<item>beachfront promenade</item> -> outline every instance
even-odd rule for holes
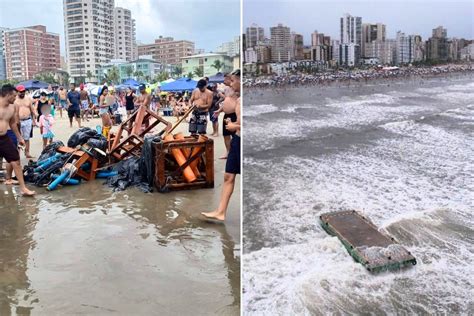
[[[474,63],[465,63],[463,64],[450,64],[434,66],[416,67],[394,67],[382,69],[375,69],[337,70],[330,72],[325,72],[314,74],[294,73],[290,73],[283,75],[270,75],[255,77],[246,77],[243,82],[245,88],[280,87],[290,85],[327,85],[336,82],[367,82],[377,80],[394,79],[414,77],[429,77],[451,73],[462,73],[474,71]]]

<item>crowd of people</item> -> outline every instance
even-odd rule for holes
[[[255,88],[280,87],[290,85],[327,85],[335,83],[367,82],[377,80],[388,80],[401,78],[418,77],[429,77],[444,74],[451,73],[470,72],[474,71],[474,64],[448,64],[446,65],[419,67],[385,67],[387,68],[376,67],[371,69],[343,70],[338,70],[323,72],[315,74],[296,73],[291,73],[280,75],[275,75],[277,74],[255,77],[249,77],[245,79],[243,83],[246,88]]]
[[[227,153],[220,159],[227,159],[221,201],[215,211],[201,213],[205,220],[224,221],[228,204],[234,188],[235,178],[240,171],[240,70],[225,75],[223,85],[210,84],[207,77],[198,81],[197,86],[191,93],[186,91],[158,95],[149,93],[143,83],[138,88],[138,94],[133,88],[128,88],[124,91],[116,91],[104,85],[99,90],[98,96],[89,93],[81,83],[78,90],[75,84],[71,84],[68,91],[63,86],[54,89],[50,86],[38,94],[30,93],[22,86],[5,85],[1,87],[0,98],[0,169],[5,159],[5,185],[19,184],[22,195],[30,196],[36,193],[27,188],[23,179],[23,173],[20,161],[20,152],[23,151],[27,159],[35,158],[31,153],[30,144],[35,128],[38,126],[44,148],[53,142],[55,135],[54,131],[55,117],[59,114],[60,119],[65,111],[72,129],[74,120],[80,129],[82,120],[89,120],[96,115],[101,118],[103,135],[107,136],[113,124],[121,122],[116,113],[129,117],[141,106],[157,112],[162,108],[168,108],[179,121],[183,115],[187,115],[190,135],[199,135],[206,134],[208,121],[212,124],[212,136],[219,136],[218,116],[223,112],[222,133]],[[13,180],[13,172],[17,178]]]

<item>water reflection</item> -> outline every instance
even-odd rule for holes
[[[213,313],[238,314],[240,309],[240,258],[233,239],[225,227],[203,223],[196,219],[199,210],[206,209],[208,202],[202,195],[213,194],[212,190],[185,194],[145,194],[134,189],[113,193],[99,182],[93,182],[74,187],[63,188],[53,193],[43,192],[35,199],[16,199],[10,190],[0,196],[0,251],[0,315],[10,315],[11,311],[28,315],[33,308],[36,313],[94,313],[99,308],[127,313],[129,308],[137,314],[143,314],[164,306],[171,312],[190,313],[190,308],[186,303],[196,306],[203,304],[203,313]],[[133,304],[113,297],[115,292],[107,292],[109,287],[125,295]],[[147,304],[133,305],[145,300],[152,300]],[[79,275],[82,281],[67,277]],[[109,279],[109,284],[99,280]],[[141,292],[133,291],[141,287]]]
[[[37,212],[34,199],[25,199],[15,196],[14,189],[6,186],[0,196],[0,315],[9,315],[14,314],[29,315],[32,308],[31,305],[38,302],[32,295],[34,291],[30,289],[30,282],[27,275],[28,257],[30,249],[34,248],[35,243],[31,237],[31,233],[34,229],[37,221]]]

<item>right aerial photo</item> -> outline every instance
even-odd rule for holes
[[[470,0],[300,1],[243,0],[242,51],[243,75],[243,196],[242,313],[248,315],[472,315],[474,311],[473,289],[474,233],[474,2]]]

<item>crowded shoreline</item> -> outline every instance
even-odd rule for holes
[[[451,64],[428,67],[403,67],[385,70],[381,69],[355,70],[351,71],[343,70],[313,74],[305,74],[301,73],[280,75],[271,75],[255,77],[245,77],[243,84],[245,88],[249,90],[258,89],[268,89],[289,87],[296,86],[329,86],[335,84],[365,84],[371,82],[390,81],[415,78],[427,79],[443,75],[471,73],[474,72],[474,63],[468,63],[466,64]]]

